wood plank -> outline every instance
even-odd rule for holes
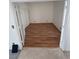
[[[25,30],[26,33],[25,38],[25,42],[24,47],[59,47],[60,37],[60,31],[56,28],[54,24],[50,23],[31,23]]]

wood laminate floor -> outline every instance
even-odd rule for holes
[[[25,36],[25,40],[24,47],[59,47],[60,37],[60,31],[51,23],[32,23],[25,29],[26,35]]]

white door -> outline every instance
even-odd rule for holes
[[[22,45],[24,45],[24,34],[22,21],[20,11],[18,6],[16,4],[16,8],[15,6],[16,10],[17,20],[19,31],[21,39],[22,43],[21,41]]]

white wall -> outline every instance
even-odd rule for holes
[[[60,31],[61,31],[62,24],[63,18],[64,6],[64,1],[60,1],[62,2],[54,2],[54,20],[53,18],[54,21],[53,22]]]
[[[35,3],[31,3],[29,4],[30,16],[30,23],[52,23],[53,21],[53,2],[39,2]]]
[[[55,1],[53,2],[40,2],[34,3],[30,3],[29,6],[30,10],[29,8],[30,12],[30,22],[33,23],[54,23],[59,30],[61,31],[61,28],[63,19],[64,5],[64,1]]]
[[[64,49],[62,50],[70,51],[70,11],[69,7],[70,9],[69,5],[69,1],[68,0],[68,4],[66,8],[68,8],[66,10],[66,14],[64,15],[65,17],[65,21],[62,27],[63,28],[62,31],[61,40],[60,44],[60,48]]]
[[[19,49],[22,49],[21,40],[20,39],[19,32],[18,32],[16,20],[17,20],[15,12],[15,10],[12,4],[10,2],[9,9],[9,48],[11,51],[12,47],[13,42],[14,43],[19,45]],[[12,29],[12,25],[14,25],[14,29]]]

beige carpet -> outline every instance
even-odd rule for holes
[[[18,58],[19,59],[66,59],[61,49],[57,48],[24,48],[21,52]]]

